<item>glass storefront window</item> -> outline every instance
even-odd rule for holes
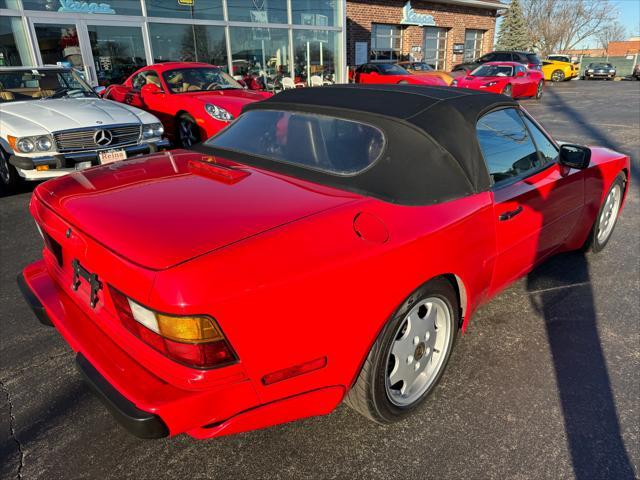
[[[31,58],[28,40],[21,17],[0,17],[0,66],[20,66],[33,65],[34,63]]]
[[[294,40],[294,59],[295,81],[303,84],[317,86],[322,84],[333,83],[339,78],[337,70],[340,64],[339,32],[315,30],[294,30],[293,36]]]
[[[95,70],[98,80],[98,84],[105,86],[116,83],[122,83],[137,70],[146,65],[146,60],[141,27],[88,25],[88,30],[92,51]]]
[[[239,21],[257,23],[275,23],[288,24],[287,5],[286,0],[227,0],[228,16],[230,21]]]
[[[35,30],[42,61],[44,65],[54,65],[59,62],[62,62],[76,68],[81,68],[84,66],[76,25],[74,24],[41,24],[35,23]]]
[[[227,59],[224,27],[199,25],[150,23],[149,27],[154,63],[173,61],[195,61],[209,63],[227,69]]]
[[[185,18],[190,19],[215,20],[223,20],[223,11],[222,0],[194,0],[192,5],[182,5],[176,0],[146,0],[147,16],[152,17]]]
[[[19,5],[18,0],[0,0],[0,8],[5,9],[12,9],[17,10],[20,8]]]
[[[86,1],[79,2],[72,0],[22,0],[23,5],[25,10],[30,10],[47,11],[65,13],[88,13],[116,15],[130,15],[141,16],[141,4],[139,0],[105,0],[100,2]]]
[[[305,25],[330,26],[339,26],[340,24],[338,9],[339,2],[332,0],[291,0],[292,20],[292,24]]]
[[[288,29],[239,27],[230,27],[230,36],[233,70],[232,75],[237,79],[242,79],[251,88],[262,88],[273,89],[279,86],[283,77],[290,76],[289,42]]]

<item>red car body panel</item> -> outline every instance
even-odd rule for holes
[[[183,68],[210,68],[215,66],[203,63],[172,62],[147,66],[135,72],[122,85],[110,85],[104,95],[104,98],[128,104],[150,112],[157,116],[162,122],[165,128],[166,134],[170,139],[175,140],[176,120],[180,114],[186,112],[192,116],[201,130],[201,138],[205,139],[210,137],[226,126],[227,122],[214,119],[205,111],[205,104],[210,103],[225,109],[235,117],[239,116],[243,106],[249,103],[259,101],[272,96],[272,93],[247,90],[215,90],[204,92],[171,93],[162,75],[166,71]],[[155,71],[162,84],[162,92],[151,95],[142,95],[141,91],[134,88],[132,82],[133,76],[146,71]]]
[[[62,246],[62,263],[49,248],[43,248],[43,259],[25,268],[23,277],[69,345],[84,356],[118,391],[138,407],[161,416],[172,436],[184,432],[200,439],[258,428],[334,410],[352,385],[376,337],[401,302],[418,286],[437,276],[445,275],[458,287],[465,327],[477,307],[551,254],[579,247],[586,238],[608,189],[621,170],[629,171],[629,157],[605,149],[593,148],[590,169],[569,170],[556,164],[510,186],[428,206],[404,206],[331,188],[222,159],[216,160],[239,173],[233,178],[199,167],[203,155],[195,152],[168,152],[70,174],[37,187],[29,209],[43,232]],[[235,364],[213,370],[200,370],[175,363],[127,331],[119,320],[108,287],[101,291],[96,309],[89,307],[89,287],[84,283],[73,292],[70,259],[79,259],[88,270],[99,273],[101,281],[154,310],[176,315],[208,314],[216,319],[240,360]],[[262,381],[265,375],[320,358],[327,358],[326,367],[270,385]],[[498,215],[513,208],[516,201],[525,211],[513,222],[499,222]],[[134,204],[150,215],[127,219],[127,207]],[[237,216],[257,225],[249,230],[230,217]],[[398,265],[417,265],[397,275]],[[192,235],[198,246],[192,249],[186,240]],[[113,220],[111,232],[100,224]],[[143,251],[145,244],[158,258]]]
[[[355,83],[368,84],[399,84],[403,83],[417,85],[442,86],[448,86],[443,80],[438,77],[434,76],[408,74],[402,75],[396,75],[372,73],[364,73],[356,72],[354,78]]]
[[[495,76],[486,77],[466,75],[457,77],[457,87],[484,91],[494,93],[502,93],[507,85],[511,85],[513,98],[532,97],[536,95],[537,88],[539,83],[544,81],[544,77],[542,71],[527,69],[525,75],[521,77],[513,76],[509,77]],[[489,62],[482,65],[485,66],[512,66],[515,73],[515,68],[523,65],[516,62]],[[493,85],[488,86],[486,85],[493,82]]]

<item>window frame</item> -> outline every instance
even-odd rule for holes
[[[370,42],[371,46],[370,57],[370,63],[379,62],[383,63],[400,61],[402,55],[403,41],[403,30],[402,25],[385,23],[372,23],[371,28],[371,35]],[[399,46],[397,49],[392,47],[388,48],[377,48],[377,38],[379,37],[376,32],[377,28],[381,26],[386,27],[390,27],[392,31],[391,35],[385,35],[379,38],[390,39],[392,45],[395,38],[399,38]],[[383,57],[373,52],[382,52],[389,53],[389,57]],[[394,29],[398,31],[397,35],[393,34]]]
[[[519,106],[505,106],[492,109],[484,113],[480,116],[476,122],[476,142],[477,140],[477,125],[480,120],[488,115],[499,111],[511,109],[515,110],[519,116],[524,127],[527,132],[536,151],[537,156],[541,163],[539,166],[526,171],[519,175],[495,182],[489,172],[489,165],[486,159],[483,151],[480,145],[479,146],[481,155],[490,180],[490,191],[496,191],[524,180],[543,171],[557,163],[557,159],[551,162],[547,162],[542,155],[529,128],[524,120],[524,116],[531,121],[533,125],[537,127],[544,136],[559,150],[558,144],[530,115]]]

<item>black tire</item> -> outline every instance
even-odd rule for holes
[[[551,77],[551,81],[554,82],[561,82],[563,81],[567,78],[562,70],[556,70],[552,72]]]
[[[614,224],[611,231],[605,239],[601,242],[598,238],[600,219],[605,207],[608,196],[616,186],[620,187],[621,196],[620,201],[621,203],[624,198],[627,179],[624,173],[620,173],[616,178],[608,191],[600,208],[587,238],[582,247],[583,251],[588,252],[597,253],[603,250],[612,236],[618,218],[614,219]]]
[[[177,119],[176,126],[176,142],[179,147],[188,149],[201,142],[201,138],[200,131],[195,121],[192,116],[186,113],[182,113]],[[191,135],[187,134],[185,128],[190,128]]]
[[[0,147],[0,183],[5,191],[8,193],[14,193],[17,189],[22,180],[14,166],[9,163],[9,155]]]
[[[544,81],[540,81],[537,86],[536,89],[535,99],[539,100],[541,99],[543,95]]]
[[[513,98],[513,93],[511,84],[507,84],[504,89],[503,88],[502,94],[511,98]]]
[[[345,398],[345,403],[368,419],[381,424],[390,424],[401,420],[421,405],[437,385],[445,370],[454,346],[460,322],[460,311],[459,304],[455,290],[449,281],[443,278],[435,278],[416,290],[405,300],[380,333],[370,351],[354,384]],[[399,406],[393,403],[387,395],[386,382],[389,355],[398,330],[402,325],[407,314],[416,303],[428,297],[435,297],[443,301],[449,309],[451,333],[445,358],[431,385],[412,404],[405,406]]]

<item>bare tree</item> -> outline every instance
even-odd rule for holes
[[[609,0],[524,0],[523,5],[525,16],[529,22],[529,32],[533,45],[544,55],[557,51],[564,51],[572,49],[581,42],[598,34],[616,17],[616,12]]]
[[[625,26],[617,21],[610,21],[596,36],[596,37],[600,45],[604,50],[608,52],[610,42],[624,40],[626,36],[627,32]]]

